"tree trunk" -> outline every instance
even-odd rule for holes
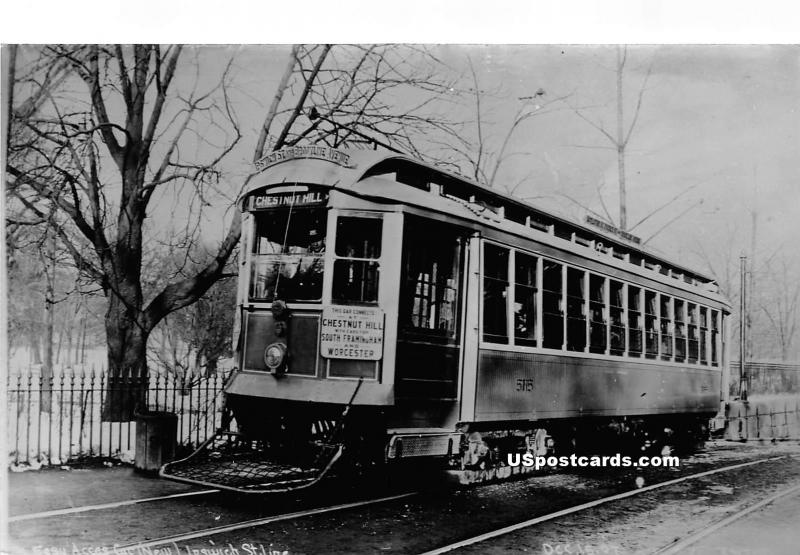
[[[203,376],[202,363],[202,357],[203,359],[202,351],[199,347],[195,354],[193,366],[192,371],[193,375],[197,377]]]
[[[55,233],[52,231],[52,237],[50,257],[51,274],[45,267],[46,281],[45,310],[45,318],[46,326],[45,335],[44,358],[41,374],[41,381],[42,385],[40,403],[41,410],[49,413],[52,402],[52,391],[50,385],[50,381],[54,374],[53,345],[54,320],[55,304],[55,264],[56,244]]]
[[[207,358],[206,362],[205,377],[213,377],[217,372],[218,364],[218,360],[215,356],[210,358]]]
[[[54,362],[57,364],[61,364],[62,360],[62,348],[67,331],[62,329],[58,334],[58,340],[56,346],[54,357]],[[67,345],[69,345],[69,339],[67,339]],[[67,361],[68,366],[69,361]]]
[[[144,412],[148,385],[148,377],[146,355],[146,346],[149,332],[136,316],[142,312],[129,308],[118,296],[112,295],[109,299],[109,306],[105,318],[105,324],[108,349],[108,381],[102,417],[103,421],[120,422],[132,420],[136,412]]]
[[[29,345],[31,353],[31,357],[34,365],[38,365],[42,364],[41,347],[41,338],[38,333],[34,333],[30,338]]]
[[[82,362],[80,356],[81,345],[85,327],[85,318],[83,315],[83,311],[82,306],[80,312],[81,315],[78,326],[77,335],[75,340],[73,358],[72,357],[73,364],[77,366]]]
[[[81,320],[81,332],[80,355],[80,364],[85,364],[86,337],[86,329],[87,327],[85,310]]]

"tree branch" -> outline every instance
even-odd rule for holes
[[[101,134],[110,154],[121,172],[124,168],[124,152],[113,133],[110,121],[103,97],[100,84],[99,65],[99,48],[95,45],[90,48],[89,63],[89,71],[88,80],[85,79],[89,87],[93,110],[99,121]]]
[[[303,89],[293,111],[275,143],[275,149],[281,148],[291,128],[301,111],[309,94],[322,65],[331,49],[331,45],[324,45],[323,50],[316,62],[315,65],[306,81]]]
[[[170,313],[194,302],[208,290],[223,273],[227,261],[238,243],[241,233],[241,213],[236,209],[229,230],[214,259],[195,276],[167,285],[150,303],[145,310],[145,326],[147,330],[152,330],[158,322]]]
[[[288,83],[293,73],[294,67],[297,62],[298,45],[293,45],[291,52],[290,57],[282,77],[277,88],[271,104],[268,110],[261,128],[254,152],[253,163],[260,159],[264,154],[264,146],[274,119],[277,113],[279,104],[282,99],[284,94],[288,87]]]
[[[631,136],[636,126],[640,113],[644,94],[647,84],[652,72],[653,64],[652,59],[644,79],[640,88],[632,122],[622,142],[623,146],[627,146]]]
[[[158,81],[157,88],[157,93],[153,108],[151,111],[149,122],[143,138],[140,150],[143,158],[143,163],[146,163],[146,159],[150,151],[156,129],[163,110],[165,100],[167,91],[175,73],[177,62],[182,50],[182,46],[175,46],[171,51],[167,60],[163,80]]]

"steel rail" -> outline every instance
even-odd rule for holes
[[[654,555],[672,555],[683,552],[688,547],[694,544],[715,532],[752,513],[784,497],[800,491],[800,483],[788,489],[777,493],[759,502],[744,508],[736,512],[708,527],[686,536],[675,542],[667,545],[654,552]]]
[[[784,455],[732,465],[702,472],[654,484],[596,500],[537,517],[512,525],[504,527],[423,553],[422,555],[437,555],[449,552],[533,526],[537,524],[555,519],[611,502],[623,499],[690,480],[764,463],[776,461],[792,457],[792,455]]]
[[[36,513],[23,514],[9,517],[7,522],[13,522],[31,520],[86,512],[91,511],[115,508],[143,503],[194,496],[205,495],[213,493],[218,493],[220,489],[208,489],[206,490],[194,491],[171,494],[163,496],[143,498],[83,506],[50,510]]]
[[[265,517],[175,535],[115,547],[117,551],[124,552],[131,550],[145,550],[164,545],[174,545],[178,543],[200,538],[238,530],[260,526],[277,522],[295,519],[381,503],[392,501],[414,496],[418,492],[408,492],[402,494],[330,506]]]

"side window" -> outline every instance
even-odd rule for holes
[[[645,323],[646,345],[646,357],[653,359],[658,357],[659,351],[658,313],[657,298],[657,294],[652,291],[645,291]]]
[[[698,305],[689,302],[688,307],[688,363],[698,363],[698,326],[699,322],[698,311]]]
[[[708,338],[708,309],[705,307],[700,307],[700,314],[699,350],[699,356],[700,364],[707,365],[708,363],[708,348],[707,344]]]
[[[458,333],[459,304],[461,281],[461,267],[465,240],[452,228],[440,226],[433,231],[433,222],[408,219],[405,231],[400,304],[400,323],[401,331],[414,334],[423,334],[428,338],[432,337],[443,338],[449,342],[457,340]]]
[[[660,295],[660,320],[661,342],[661,356],[662,360],[672,360],[673,351],[672,320],[672,301],[671,297],[664,295]]]
[[[483,284],[483,340],[496,343],[508,343],[509,337],[507,328],[508,324],[507,312],[509,280],[508,270],[509,262],[509,249],[489,244],[484,242],[484,250],[483,269],[484,273]]]
[[[610,355],[622,356],[625,351],[625,340],[626,332],[624,317],[624,284],[614,280],[610,280]]]
[[[711,311],[711,362],[712,366],[718,366],[719,362],[718,344],[719,340],[720,322],[719,311]]]
[[[582,352],[585,350],[587,339],[586,310],[586,281],[586,272],[573,268],[567,268],[567,350]]]
[[[674,299],[674,313],[675,357],[675,362],[683,362],[686,358],[686,331],[685,310],[686,302],[682,300]]]
[[[515,265],[514,280],[515,284],[514,297],[514,326],[515,344],[525,346],[536,346],[537,304],[537,267],[538,259],[520,252],[515,252]]]
[[[642,323],[641,300],[641,288],[628,285],[628,320],[629,342],[629,347],[628,351],[631,356],[639,357],[642,353]]]
[[[332,297],[333,302],[360,304],[376,304],[378,300],[379,260],[381,253],[382,219],[376,218],[341,216],[337,220]]]
[[[606,299],[605,295],[606,281],[604,277],[591,274],[589,286],[590,292],[590,352],[602,354],[606,352],[607,341],[605,307]]]
[[[562,304],[563,278],[562,265],[545,259],[543,265],[543,338],[543,347],[553,349],[563,349],[563,327],[564,326]]]

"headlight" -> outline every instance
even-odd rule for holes
[[[285,364],[287,347],[282,343],[273,343],[268,346],[265,351],[264,356],[265,363],[272,373],[275,374],[279,372]]]

